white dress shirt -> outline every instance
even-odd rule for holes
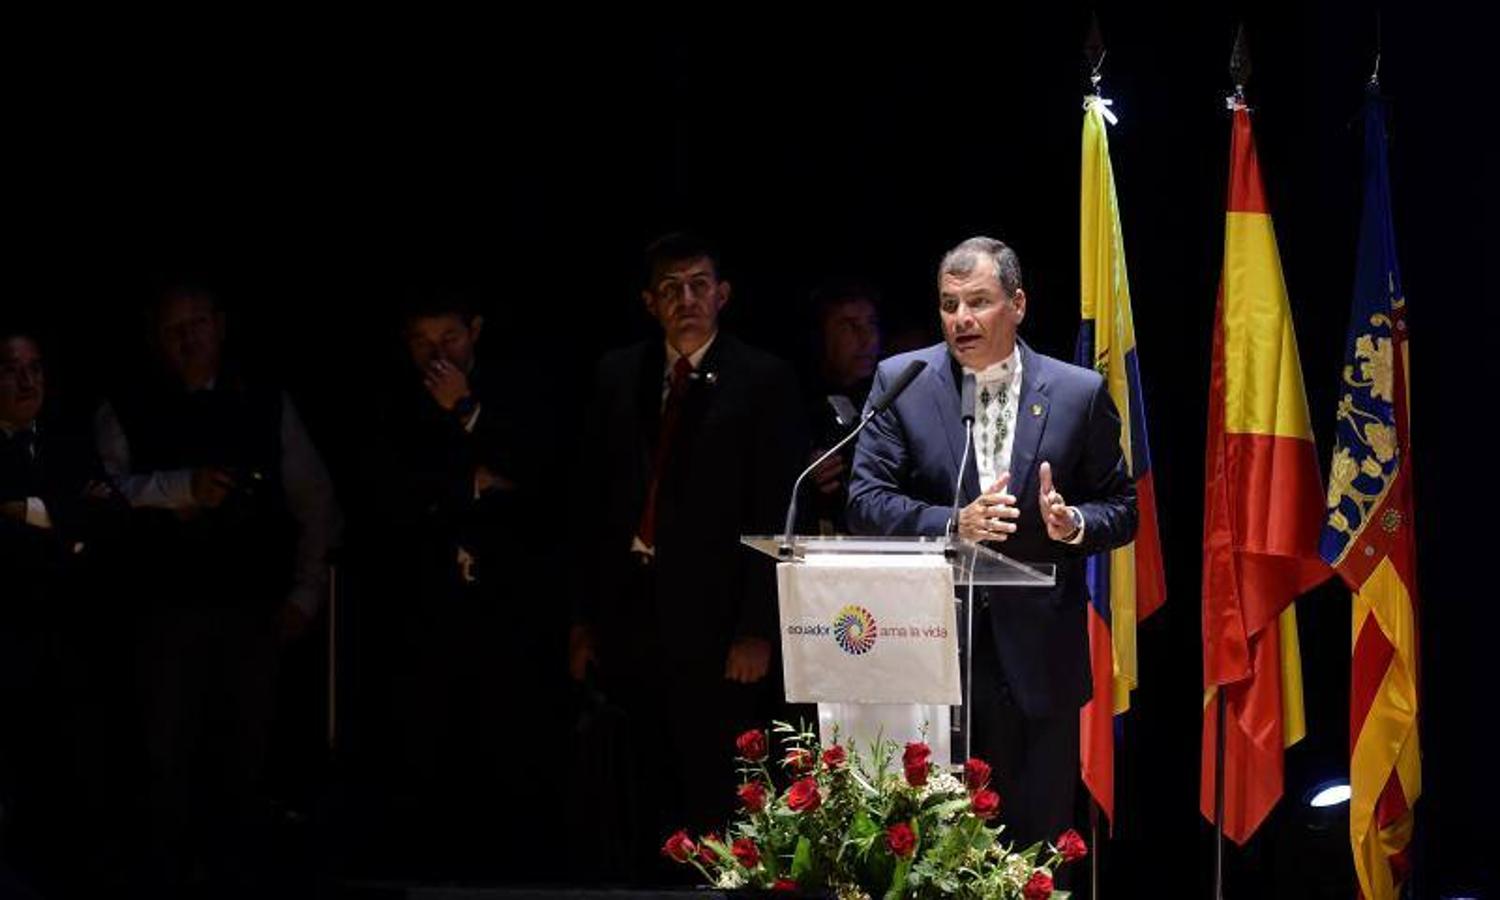
[[[1017,346],[1007,358],[977,371],[964,366],[963,373],[974,375],[976,382],[976,405],[972,442],[981,491],[987,491],[1001,475],[1010,471],[1021,391],[1022,373],[1021,355]],[[1079,528],[1066,543],[1077,544],[1083,540],[1084,528],[1081,515],[1070,505]],[[1006,491],[1013,493],[1014,478]]]
[[[964,367],[964,373],[974,375],[976,383],[975,422],[973,432],[973,451],[982,491],[987,491],[1002,474],[1009,471],[1014,442],[1016,411],[1020,403],[1021,361],[1018,347],[1009,357],[978,371]]]

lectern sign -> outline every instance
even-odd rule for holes
[[[960,676],[952,569],[941,556],[925,558],[848,554],[808,558],[803,564],[778,566],[780,616],[787,700],[794,702],[834,702],[954,704],[961,703]]]

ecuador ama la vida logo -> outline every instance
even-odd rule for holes
[[[856,605],[849,605],[844,607],[835,615],[833,623],[833,636],[837,644],[843,651],[852,655],[861,655],[872,649],[878,636],[878,627],[875,619],[868,609]]]

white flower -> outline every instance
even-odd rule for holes
[[[727,868],[722,870],[716,882],[716,887],[729,890],[738,889],[746,886],[747,880],[742,872],[734,868]]]
[[[1015,891],[1019,893],[1031,877],[1032,868],[1021,855],[1010,855],[1003,864],[1002,878],[1005,883]]]
[[[935,794],[963,795],[966,791],[965,786],[949,771],[938,769],[931,774],[926,784],[919,791],[919,796],[924,800]]]

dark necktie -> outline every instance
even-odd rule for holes
[[[36,436],[35,429],[28,428],[11,433],[8,437],[0,433],[0,454],[19,465],[28,466],[34,461]]]
[[[637,536],[646,547],[654,549],[657,500],[662,476],[680,420],[682,403],[693,367],[686,355],[678,358],[672,369],[667,397],[661,415],[649,483],[645,502],[637,532]]]

